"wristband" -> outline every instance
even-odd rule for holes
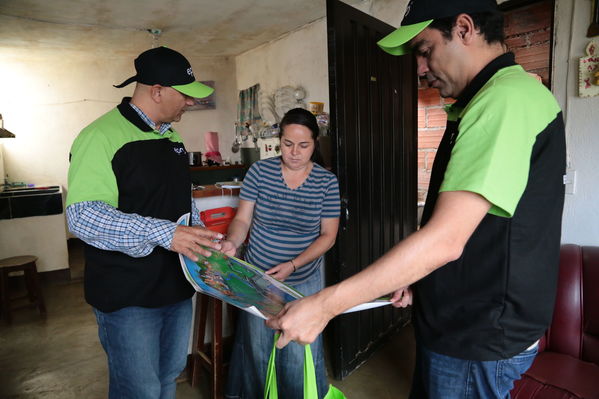
[[[293,260],[294,259],[290,260],[291,263],[293,267],[293,272],[296,272],[296,267]]]

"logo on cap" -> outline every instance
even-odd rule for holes
[[[194,76],[193,72],[191,67],[187,69],[187,74],[191,76]]]

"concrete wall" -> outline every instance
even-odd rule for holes
[[[565,113],[568,151],[569,168],[576,171],[576,181],[574,193],[566,195],[563,221],[562,242],[573,243],[584,245],[599,245],[599,186],[597,182],[597,171],[599,167],[599,158],[597,154],[599,147],[599,136],[597,128],[599,124],[599,97],[585,98],[578,97],[578,70],[579,58],[585,56],[585,47],[591,39],[586,37],[586,32],[591,20],[591,0],[557,0],[553,71],[553,82],[554,92]]]
[[[134,74],[133,60],[138,53],[152,46],[154,42],[147,34],[135,32],[121,32],[92,28],[82,31],[65,26],[41,23],[27,29],[42,29],[49,37],[78,36],[81,40],[77,51],[70,51],[51,41],[25,46],[19,40],[20,24],[18,20],[2,18],[3,31],[11,33],[12,39],[0,47],[0,109],[5,121],[5,127],[17,134],[17,139],[1,139],[4,145],[5,171],[11,181],[23,181],[36,184],[58,184],[67,187],[68,153],[72,142],[82,128],[118,103],[122,97],[132,93],[133,85],[119,90],[111,86]],[[239,153],[233,155],[230,150],[234,135],[234,122],[236,118],[237,91],[260,82],[264,90],[273,91],[284,85],[303,86],[307,94],[305,101],[324,101],[328,111],[328,87],[326,29],[326,19],[320,19],[269,43],[235,57],[204,58],[185,50],[185,41],[173,36],[163,36],[158,44],[171,46],[186,55],[200,80],[214,80],[216,87],[216,110],[189,111],[176,126],[190,151],[204,151],[203,133],[207,131],[219,131],[221,155],[234,161],[239,160]],[[364,11],[392,18],[389,23],[399,23],[406,1],[372,0],[359,4]],[[99,51],[94,45],[94,38],[110,34],[117,43],[125,37],[138,47],[138,52],[112,51]]]
[[[235,58],[237,89],[242,90],[259,83],[262,91],[273,94],[275,90],[283,86],[303,87],[306,92],[305,102],[316,101],[325,102],[325,109],[328,113],[328,64],[326,32],[326,19],[320,19],[286,35],[276,40],[241,54]]]
[[[234,124],[237,117],[237,91],[235,75],[235,62],[233,57],[206,58],[194,58],[193,56],[188,58],[200,80],[215,80],[215,94],[216,110],[202,110],[190,111],[185,114],[180,122],[176,124],[176,128],[182,135],[188,151],[200,151],[205,153],[204,132],[215,131],[219,133],[219,148],[224,160],[229,159],[233,162],[240,161],[240,153],[232,154],[231,149],[235,133]]]
[[[286,85],[301,86],[306,90],[306,103],[312,101],[320,101],[325,103],[325,112],[329,110],[327,34],[326,18],[322,18],[285,35],[273,41],[241,54],[235,57],[237,85],[238,90],[243,90],[259,82],[262,90],[272,93],[278,88]],[[394,26],[398,26],[404,13],[407,0],[366,0],[355,7],[362,11],[382,20]]]
[[[4,146],[5,170],[11,181],[23,181],[36,184],[57,184],[67,186],[68,156],[71,143],[82,128],[120,102],[121,97],[132,95],[134,84],[119,90],[111,86],[134,74],[133,60],[137,54],[96,54],[91,47],[88,52],[53,51],[32,49],[0,48],[0,109],[5,121],[5,127],[15,133],[17,137],[13,139],[2,139]],[[202,58],[186,54],[200,80],[214,80],[216,87],[216,110],[189,111],[175,127],[181,133],[189,150],[204,151],[203,135],[204,131],[218,131],[223,140],[222,149],[230,148],[232,140],[232,128],[236,115],[236,89],[234,81],[234,64],[230,58]],[[140,47],[139,52],[151,47],[150,41],[146,47]],[[185,48],[171,46],[185,54]],[[230,151],[222,154],[229,157]]]

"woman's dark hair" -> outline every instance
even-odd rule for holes
[[[322,157],[319,150],[318,140],[317,140],[319,133],[319,127],[315,116],[310,112],[302,108],[294,108],[285,113],[279,125],[280,129],[280,136],[283,136],[284,129],[287,125],[296,124],[304,126],[310,130],[315,144],[315,148],[311,158],[312,161],[322,165]]]
[[[476,29],[478,29],[484,38],[486,42],[490,44],[495,43],[504,44],[505,39],[504,28],[504,17],[501,11],[489,12],[469,14],[473,20]],[[452,31],[456,23],[458,15],[457,16],[438,19],[434,20],[429,26],[440,31],[445,39],[450,40],[452,39]]]
[[[316,118],[312,113],[302,108],[295,108],[288,111],[283,117],[279,125],[280,126],[281,136],[284,129],[287,125],[294,124],[298,124],[307,127],[312,133],[312,138],[316,141],[319,133],[319,129]]]

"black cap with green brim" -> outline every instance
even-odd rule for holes
[[[185,95],[195,98],[203,98],[208,96],[213,93],[214,89],[195,80],[194,74],[190,64],[186,58],[177,51],[164,47],[158,47],[146,51],[140,54],[134,61],[135,69],[137,73],[122,83],[113,87],[121,88],[135,81],[147,85],[154,85],[156,84],[167,87],[171,87]]]
[[[377,43],[379,47],[388,53],[394,55],[403,55],[409,53],[411,50],[409,42],[427,27],[436,19],[451,17],[464,13],[469,14],[485,12],[494,12],[498,10],[496,0],[411,0],[406,8],[406,12],[399,28],[382,39]]]

